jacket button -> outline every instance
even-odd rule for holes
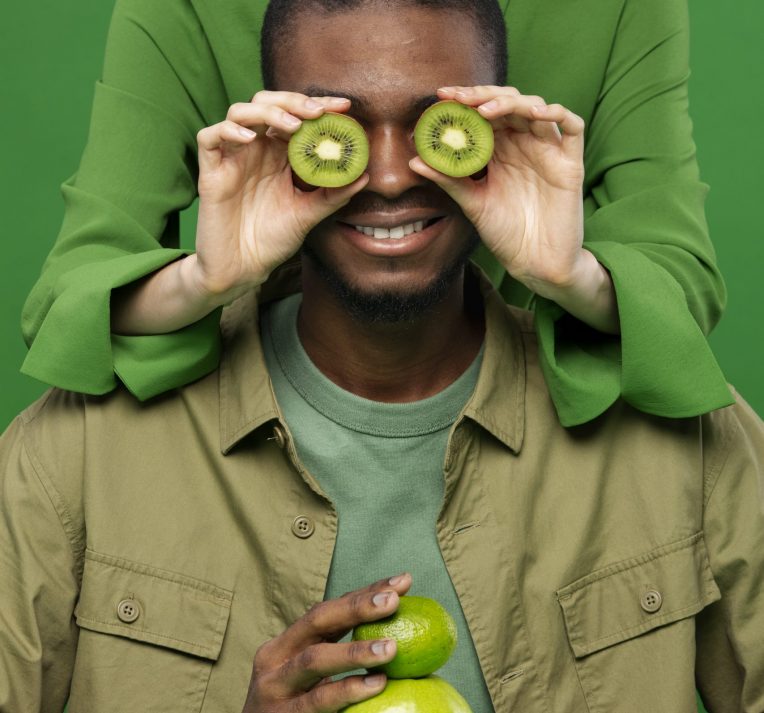
[[[315,529],[314,523],[312,519],[306,516],[299,516],[294,519],[291,527],[293,534],[299,538],[304,539],[309,538],[313,533]]]
[[[133,623],[138,619],[141,613],[140,606],[136,600],[132,599],[127,599],[120,601],[117,607],[117,615],[120,620],[125,623]]]
[[[648,590],[641,596],[641,606],[645,612],[650,613],[658,612],[662,605],[662,595],[656,590]]]
[[[275,441],[279,448],[283,450],[286,444],[286,435],[284,429],[280,425],[276,425],[273,429],[273,433],[272,437],[267,439]]]

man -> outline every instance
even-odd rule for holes
[[[226,353],[216,374],[142,406],[123,392],[95,399],[53,390],[14,422],[2,442],[0,711],[60,711],[68,697],[71,711],[245,711],[249,713],[328,712],[377,694],[385,677],[343,674],[393,658],[391,642],[339,642],[355,624],[388,616],[407,591],[437,596],[457,618],[460,646],[444,671],[476,711],[694,711],[696,680],[710,711],[764,711],[762,629],[762,424],[743,403],[701,418],[671,421],[642,415],[621,403],[587,426],[566,430],[559,425],[542,376],[528,314],[508,307],[466,260],[479,236],[511,273],[543,295],[567,295],[612,330],[614,293],[605,271],[581,246],[582,121],[564,108],[498,85],[505,50],[491,33],[495,3],[273,3],[264,31],[265,66],[272,66],[272,90],[230,110],[227,120],[200,131],[200,236],[223,235],[198,246],[199,275],[210,284],[233,265],[262,286],[237,298],[222,322]],[[293,186],[283,143],[301,120],[328,109],[347,112],[360,120],[371,140],[368,173],[347,189],[303,191]],[[496,152],[484,178],[452,180],[431,171],[415,155],[410,133],[425,104],[446,96],[478,107],[496,128]],[[302,247],[303,261],[274,269]],[[401,225],[415,230],[400,240],[389,236]],[[281,32],[291,43],[275,48],[272,38]]]

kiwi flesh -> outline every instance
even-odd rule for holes
[[[414,133],[414,139],[417,152],[428,165],[444,174],[454,177],[465,177],[476,173],[487,165],[492,155],[494,146],[494,135],[492,125],[473,108],[452,100],[436,102],[423,112],[416,125]]]
[[[288,159],[294,173],[310,185],[322,187],[340,187],[351,183],[362,175],[368,163],[369,155],[368,140],[362,126],[352,118],[343,114],[328,112],[315,119],[303,120],[301,127],[292,135],[288,145]]]

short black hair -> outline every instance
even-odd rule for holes
[[[326,13],[337,13],[378,5],[416,6],[462,12],[474,21],[485,44],[479,49],[489,52],[496,72],[495,80],[497,85],[504,85],[507,77],[507,46],[504,16],[497,0],[271,0],[266,11],[261,32],[261,67],[264,89],[275,90],[275,65],[277,38],[282,39],[289,34],[291,25],[299,13],[310,11],[318,11]]]

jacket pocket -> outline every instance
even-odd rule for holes
[[[220,654],[231,607],[232,592],[188,576],[88,550],[86,554],[79,600],[74,611],[80,633],[69,707],[71,713],[135,711],[200,711],[212,666]]]
[[[655,713],[696,712],[694,679],[695,635],[694,615],[721,596],[712,575],[702,531],[691,536],[598,570],[556,591],[579,679],[590,712],[601,711],[625,713],[649,710]]]

